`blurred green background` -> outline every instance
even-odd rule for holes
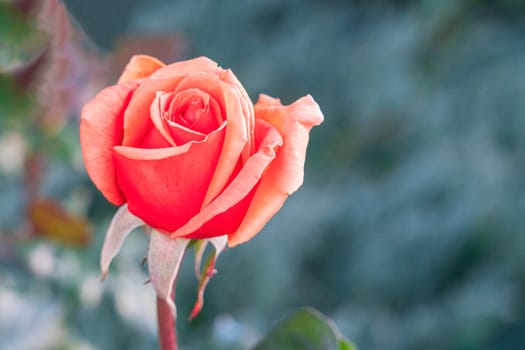
[[[525,87],[525,1],[452,0],[400,1],[288,0],[210,1],[66,0],[68,10],[96,47],[77,32],[58,44],[52,37],[65,32],[57,20],[50,39],[22,40],[25,52],[42,52],[39,42],[57,50],[46,62],[60,61],[52,76],[53,88],[38,86],[53,97],[39,100],[52,117],[44,118],[41,107],[18,111],[2,107],[0,122],[0,348],[8,350],[35,349],[152,349],[156,347],[154,293],[140,260],[146,254],[147,238],[138,231],[127,240],[104,285],[98,282],[98,257],[105,230],[115,210],[96,190],[84,172],[78,144],[78,115],[82,104],[103,86],[113,83],[131,53],[151,53],[170,61],[204,55],[233,70],[255,101],[259,92],[281,97],[286,104],[308,93],[315,97],[325,114],[325,123],[312,131],[304,185],[255,239],[220,256],[217,274],[208,286],[203,313],[191,324],[185,320],[193,305],[197,283],[193,275],[191,258],[186,260],[178,280],[177,293],[179,339],[182,349],[247,349],[281,317],[302,305],[312,305],[333,318],[344,334],[365,350],[500,350],[525,348]],[[16,62],[9,54],[9,29],[0,44],[0,62]],[[12,82],[10,77],[0,88],[0,101],[14,101]],[[76,233],[71,242],[56,232],[61,225]],[[39,223],[37,212],[57,219],[60,224]],[[94,233],[89,244],[86,224],[79,217],[87,218]],[[38,204],[41,197],[51,200],[54,205]]]

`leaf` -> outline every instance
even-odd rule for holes
[[[27,121],[30,116],[29,112],[32,106],[32,101],[29,95],[19,88],[18,88],[14,79],[6,74],[0,73],[0,121],[11,124],[16,123],[20,124]]]
[[[338,350],[357,350],[356,346],[352,343],[345,339],[338,339]]]
[[[57,203],[51,200],[45,199],[38,199],[31,202],[28,207],[28,217],[34,230],[35,234],[42,237],[59,243],[68,246],[83,247],[89,243],[91,236],[91,231],[88,222],[83,218],[75,216],[69,213]]]
[[[0,1],[0,41],[2,44],[0,47],[0,68],[4,69],[27,61],[34,57],[46,47],[49,41],[49,36],[40,29],[13,6],[8,4],[5,4]]]
[[[355,346],[343,337],[340,334],[333,321],[328,318],[316,310],[311,308],[302,308],[289,316],[276,327],[264,338],[259,343],[253,350],[272,350],[276,349],[285,350],[356,350]]]

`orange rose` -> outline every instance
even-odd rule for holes
[[[81,119],[80,133],[82,150],[87,172],[97,187],[112,204],[119,205],[127,203],[129,211],[148,225],[171,238],[204,239],[228,234],[228,245],[233,246],[251,239],[280,208],[288,196],[302,184],[306,149],[310,129],[322,122],[323,116],[317,104],[311,96],[306,96],[286,107],[277,99],[262,94],[254,106],[243,87],[232,72],[218,67],[216,63],[204,57],[167,65],[152,57],[142,55],[131,58],[117,85],[104,89],[83,108]]]

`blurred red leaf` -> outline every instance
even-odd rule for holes
[[[13,8],[24,16],[27,17],[31,16],[35,10],[39,1],[35,0],[15,0],[12,4]]]
[[[67,246],[83,247],[89,244],[91,237],[91,230],[87,220],[81,217],[73,215],[69,213],[55,201],[48,199],[36,199],[29,204],[28,209],[28,217],[32,225],[33,231],[35,235]]]

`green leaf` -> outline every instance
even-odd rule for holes
[[[334,323],[328,318],[316,310],[311,308],[302,308],[286,318],[264,338],[260,342],[253,350],[272,350],[276,349],[285,350],[356,350],[355,346],[343,337],[340,334]]]
[[[48,42],[48,35],[36,28],[36,26],[24,17],[10,5],[0,2],[0,66],[3,68],[19,63],[28,61],[37,53],[42,51],[42,48],[46,46]]]
[[[352,343],[345,339],[338,339],[338,350],[357,350],[357,347]]]
[[[11,78],[4,74],[0,73],[0,116],[1,122],[9,122],[13,123],[21,119],[26,120],[30,116],[29,112],[31,107],[31,100],[29,95],[19,89]]]

